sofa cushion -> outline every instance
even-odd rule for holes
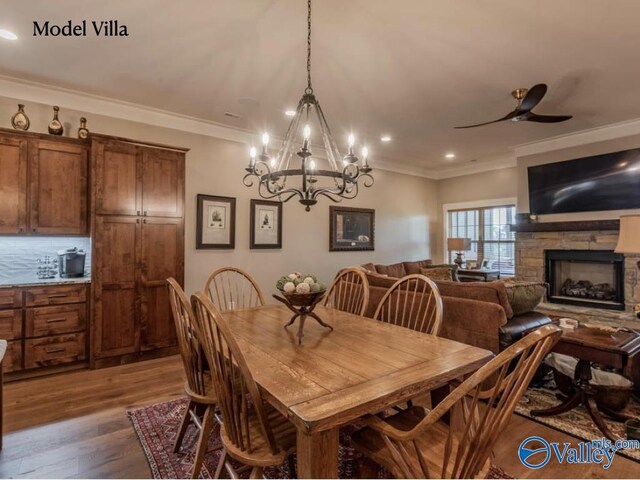
[[[453,268],[447,266],[445,267],[422,268],[420,272],[423,275],[433,280],[440,280],[453,281]]]
[[[380,287],[388,289],[395,284],[398,279],[390,277],[389,276],[376,273],[367,272],[366,275],[370,287]]]
[[[376,272],[380,274],[386,275],[397,279],[406,276],[407,274],[403,263],[395,263],[397,264],[385,265],[375,265]]]
[[[499,304],[503,308],[508,319],[513,318],[513,310],[508,300],[504,283],[500,281],[488,282],[462,282],[436,281],[438,287],[442,296],[460,297]]]
[[[520,315],[534,310],[542,300],[547,291],[547,284],[543,282],[514,282],[516,283],[505,282],[505,288],[508,300],[515,315]]]
[[[426,267],[432,264],[432,262],[429,258],[424,260],[407,262],[403,262],[405,269],[407,275],[412,274],[419,274],[421,269]]]

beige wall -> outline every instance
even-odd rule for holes
[[[521,156],[517,158],[517,174],[518,212],[529,212],[529,202],[527,169],[531,166],[557,162],[613,152],[640,147],[640,135],[632,135],[609,140],[580,145],[527,156]],[[640,213],[640,210],[636,211],[625,210],[621,211],[591,212],[564,214],[541,215],[539,221],[560,221],[583,220],[617,219],[621,214]]]
[[[436,240],[435,249],[438,260],[443,260],[444,250],[444,224],[443,211],[444,205],[465,202],[477,202],[496,199],[517,197],[517,167],[511,167],[486,172],[454,177],[438,181],[437,195],[438,199],[438,236]]]
[[[376,250],[372,252],[329,252],[329,201],[321,200],[308,214],[298,202],[291,201],[284,205],[283,218],[283,250],[249,250],[249,199],[258,198],[256,190],[244,187],[242,183],[247,147],[240,143],[98,115],[68,110],[61,105],[60,118],[65,126],[65,136],[75,136],[80,116],[87,116],[90,131],[191,148],[186,161],[186,235],[185,250],[186,290],[192,292],[202,287],[210,271],[221,266],[233,265],[247,270],[253,274],[267,295],[273,293],[273,285],[280,275],[297,270],[316,274],[328,283],[340,267],[368,262],[386,263],[430,257],[437,235],[437,188],[436,181],[384,171],[374,171],[376,183],[371,189],[363,189],[357,199],[347,202],[349,206],[372,208],[376,209]],[[236,228],[236,249],[229,251],[195,250],[195,215],[197,193],[237,197]],[[22,102],[31,121],[30,131],[44,132],[51,117],[51,107],[29,102]],[[0,127],[10,127],[10,118],[17,109],[17,100],[0,96]],[[372,161],[375,169],[375,157]]]

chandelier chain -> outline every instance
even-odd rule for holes
[[[307,28],[308,32],[307,39],[307,87],[305,92],[309,94],[313,93],[311,81],[311,0],[308,0],[307,3],[308,8],[307,23]]]

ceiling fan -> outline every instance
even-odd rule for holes
[[[570,115],[540,115],[536,114],[531,111],[542,99],[547,91],[547,84],[537,84],[529,89],[523,88],[517,89],[511,92],[512,96],[516,99],[517,103],[516,108],[505,116],[499,119],[483,123],[471,125],[455,127],[456,129],[471,128],[495,123],[508,120],[515,122],[526,121],[530,121],[542,123],[556,123],[566,121],[573,117]]]

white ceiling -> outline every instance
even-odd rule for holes
[[[513,146],[590,128],[640,117],[640,66],[638,62],[640,0],[482,0],[314,0],[313,85],[335,135],[340,139],[353,129],[369,144],[373,162],[377,156],[403,166],[445,171],[475,160],[488,162]],[[300,0],[115,0],[104,2],[80,0],[2,0],[0,26],[19,34],[18,42],[0,41],[0,74],[41,82],[157,108],[254,131],[266,129],[281,136],[289,123],[283,111],[296,105],[305,85],[306,1]],[[470,130],[453,130],[454,126],[493,120],[515,107],[509,91],[541,82],[549,84],[549,92],[535,112],[574,115],[574,119],[561,124],[503,123]],[[34,20],[60,23],[68,21],[116,19],[128,27],[130,37],[43,38],[31,36]],[[381,144],[378,139],[383,132],[394,136],[390,144]],[[445,152],[456,151],[457,159],[445,160]],[[226,111],[241,115],[241,120],[224,116]]]

